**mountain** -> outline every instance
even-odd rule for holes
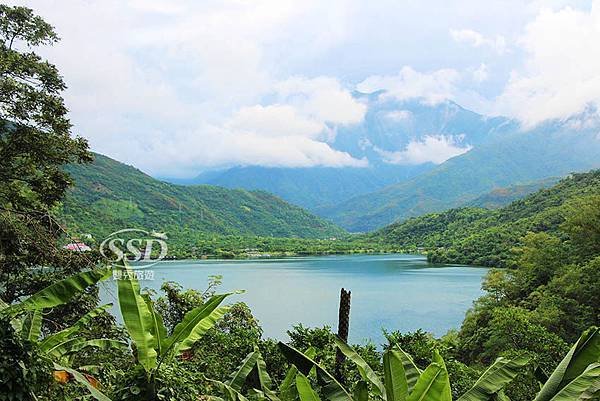
[[[593,112],[587,112],[563,121],[550,121],[528,131],[514,130],[496,136],[466,153],[452,158],[429,171],[405,182],[392,185],[372,193],[355,197],[338,205],[322,208],[316,211],[320,215],[326,217],[350,231],[367,231],[382,227],[395,221],[436,211],[440,211],[472,202],[480,196],[495,189],[556,176],[564,176],[572,172],[589,170],[600,167],[600,123]]]
[[[161,182],[130,166],[126,165],[102,155],[96,154],[94,163],[87,165],[71,165],[66,168],[74,179],[75,185],[70,191],[59,212],[60,216],[72,230],[92,234],[99,238],[103,237],[116,230],[127,228],[142,228],[148,230],[164,231],[181,236],[193,232],[201,232],[213,234],[236,234],[287,237],[301,237],[320,238],[343,235],[344,230],[302,209],[263,191],[232,190],[208,185],[180,186]]]
[[[453,102],[447,101],[432,105],[419,99],[399,101],[381,91],[371,94],[354,93],[354,97],[368,106],[364,121],[360,124],[330,127],[337,133],[329,145],[334,149],[348,153],[355,158],[368,160],[370,166],[362,168],[351,167],[341,168],[314,167],[310,168],[288,168],[249,166],[236,166],[222,171],[209,171],[188,182],[169,180],[181,183],[202,183],[230,188],[261,189],[275,194],[295,204],[314,210],[338,204],[358,195],[371,193],[389,185],[402,183],[431,170],[445,158],[462,153],[473,147],[477,147],[515,129],[515,123],[503,117],[489,118],[465,109]],[[439,159],[440,147],[443,158]]]
[[[495,189],[490,192],[480,196],[472,201],[468,202],[465,206],[472,207],[477,207],[489,209],[495,209],[500,208],[539,190],[550,187],[556,184],[561,179],[558,177],[550,177],[528,183]]]
[[[600,196],[600,170],[571,175],[548,189],[543,189],[500,209],[492,210],[477,208],[459,208],[412,218],[402,222],[394,223],[368,236],[375,239],[401,247],[424,248],[429,251],[429,260],[436,262],[442,262],[504,267],[508,265],[512,249],[521,243],[521,238],[528,232],[546,232],[557,233],[560,225],[564,221],[563,212],[565,205],[578,199],[594,196]]]

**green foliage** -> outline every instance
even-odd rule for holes
[[[94,266],[96,260],[65,252],[57,247],[57,241],[64,233],[50,216],[50,211],[62,198],[71,184],[71,179],[63,169],[63,165],[90,161],[91,157],[85,140],[71,135],[71,127],[61,93],[66,87],[56,67],[36,54],[37,47],[55,44],[58,38],[52,27],[28,8],[0,5],[0,261],[0,297],[9,303],[29,295],[64,277]],[[94,291],[78,294],[79,303],[52,310],[54,320],[66,325],[97,301]],[[49,267],[42,270],[39,266]]]
[[[553,187],[539,191],[498,210],[491,210],[472,208],[453,209],[440,213],[430,214],[393,224],[373,234],[372,238],[392,244],[399,248],[414,248],[425,249],[431,262],[471,264],[498,267],[515,267],[511,250],[523,244],[522,239],[528,232],[545,232],[552,235],[557,235],[564,231],[575,234],[574,230],[582,230],[576,242],[586,243],[592,253],[597,245],[597,225],[598,196],[600,192],[600,170],[587,173],[575,174],[561,181]]]
[[[26,401],[35,400],[34,394],[40,394],[48,390],[48,387],[52,385],[52,366],[50,361],[41,354],[32,342],[25,340],[16,332],[7,319],[3,318],[0,321],[0,401]]]
[[[70,165],[66,170],[74,177],[76,184],[67,197],[58,212],[61,218],[74,231],[93,234],[97,238],[103,238],[114,231],[127,227],[132,227],[167,232],[173,241],[193,245],[194,241],[205,238],[207,234],[226,235],[258,235],[268,237],[291,237],[324,238],[344,235],[345,231],[328,222],[265,192],[227,189],[208,185],[184,186],[170,184],[156,180],[136,169],[96,153],[91,165]]]

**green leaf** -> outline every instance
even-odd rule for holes
[[[58,360],[64,356],[70,353],[71,349],[79,344],[85,342],[85,339],[76,337],[77,338],[71,338],[64,341],[56,344],[52,347],[44,351],[47,356],[55,360]]]
[[[50,308],[67,303],[77,294],[105,279],[111,276],[111,270],[107,268],[82,272],[71,276],[63,280],[57,282],[32,295],[28,298],[18,304],[14,304],[3,310],[3,313],[14,315],[24,310],[33,310]]]
[[[164,324],[162,317],[155,311],[153,302],[148,294],[143,294],[141,295],[145,302],[147,307],[151,313],[153,322],[152,331],[152,335],[158,340],[156,341],[157,347],[157,352],[159,356],[162,355],[162,345],[164,341],[167,337],[167,330]]]
[[[355,401],[368,401],[369,399],[368,383],[365,381],[361,380],[356,383],[356,384],[354,388],[353,395]]]
[[[268,396],[269,394],[272,383],[271,379],[267,371],[266,363],[261,354],[257,346],[255,344],[254,348],[254,352],[258,354],[258,357],[256,363],[255,369],[258,381],[260,385],[261,390],[263,390]]]
[[[296,385],[300,399],[302,401],[320,401],[320,399],[316,393],[312,388],[310,383],[307,377],[301,373],[299,371],[296,376]]]
[[[535,399],[535,401],[549,401],[563,388],[571,381],[583,373],[590,364],[600,361],[600,334],[598,328],[592,327],[584,332],[550,376]]]
[[[386,397],[387,401],[405,401],[409,393],[407,377],[400,353],[397,349],[389,349],[384,352],[383,358],[384,380]]]
[[[117,340],[100,338],[102,339],[95,339],[85,340],[82,342],[73,345],[69,351],[65,354],[70,354],[78,352],[88,347],[97,348],[101,350],[120,349],[126,349],[129,345],[125,342]]]
[[[323,393],[328,400],[333,401],[352,401],[352,398],[346,390],[334,377],[315,361],[294,348],[284,343],[280,342],[278,344],[281,351],[289,362],[296,366],[301,374],[308,375],[313,368],[316,368],[317,376],[323,384]]]
[[[225,383],[230,386],[237,391],[241,391],[242,387],[244,384],[248,376],[253,369],[258,359],[258,354],[255,350],[247,355],[238,368],[231,376],[231,378]]]
[[[397,356],[401,359],[404,369],[408,386],[408,392],[410,393],[414,387],[420,376],[422,372],[416,365],[410,355],[400,348],[396,346]]]
[[[86,327],[91,320],[107,311],[113,304],[107,304],[94,309],[83,316],[74,324],[72,326],[52,335],[45,337],[40,343],[40,349],[45,352],[68,339],[73,335],[79,332],[82,328]]]
[[[112,401],[107,396],[91,385],[84,375],[77,371],[73,369],[59,365],[54,362],[54,368],[57,370],[65,371],[71,374],[75,380],[83,385],[88,391],[92,397],[99,401]]]
[[[138,360],[147,373],[157,366],[158,349],[157,338],[153,335],[155,328],[155,323],[153,315],[149,309],[140,293],[140,286],[133,273],[129,268],[125,267],[121,279],[117,280],[119,304],[124,323],[130,336],[136,347]]]
[[[34,342],[38,341],[41,333],[42,321],[42,310],[34,310],[28,314],[22,326],[21,333],[22,338],[29,341]]]
[[[413,391],[408,396],[407,401],[452,401],[451,390],[448,374],[444,363],[438,352],[434,351],[433,362],[423,371],[414,387]]]
[[[279,389],[280,398],[284,401],[294,401],[298,398],[298,394],[295,385],[295,378],[298,371],[295,365],[292,364],[288,370],[284,379],[281,383]],[[309,358],[313,359],[316,354],[316,349],[313,347],[311,347],[306,350],[304,354]]]
[[[558,392],[550,401],[571,401],[575,400],[580,401],[594,399],[600,390],[600,364],[596,363],[588,366],[588,367],[584,372],[569,383]]]
[[[238,391],[233,388],[226,383],[215,380],[208,379],[208,381],[216,385],[224,395],[227,401],[247,401],[249,400]]]
[[[334,337],[336,345],[344,355],[356,365],[360,375],[364,381],[372,384],[375,395],[381,396],[385,396],[385,388],[380,378],[360,355],[351,347],[337,336]]]
[[[500,391],[515,378],[521,369],[529,362],[529,358],[518,358],[511,360],[504,358],[498,358],[480,377],[471,389],[459,398],[458,401],[483,401],[492,400],[494,395]]]
[[[171,336],[166,339],[163,348],[167,352],[174,350],[179,353],[190,348],[208,330],[229,310],[229,307],[218,307],[226,297],[233,293],[226,294],[216,295],[212,297],[204,304],[189,311],[180,323],[176,325]]]

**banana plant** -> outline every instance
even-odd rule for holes
[[[146,374],[146,391],[151,399],[155,398],[157,393],[156,384],[156,377],[159,371],[160,365],[171,358],[181,355],[185,351],[189,350],[220,318],[229,311],[229,306],[220,306],[224,299],[236,292],[215,295],[202,304],[191,310],[185,314],[182,321],[175,326],[171,335],[167,336],[167,330],[160,315],[155,311],[153,302],[148,295],[140,293],[140,286],[133,271],[125,264],[122,269],[121,279],[117,281],[119,304],[125,327],[135,348],[136,360],[142,367]]]
[[[294,401],[298,400],[299,396],[297,389],[297,377],[299,373],[297,368],[293,365],[291,365],[277,390],[272,389],[272,381],[267,371],[265,362],[257,346],[255,346],[253,351],[246,356],[235,372],[231,374],[229,380],[223,382],[215,380],[208,380],[218,388],[222,395],[220,400],[231,401],[246,401],[250,399],[258,401]],[[316,355],[316,351],[312,346],[304,354],[312,358]],[[247,397],[242,394],[242,388],[245,386],[249,388]]]
[[[596,327],[592,327],[584,332],[578,340],[572,347],[543,385],[540,391],[534,401],[555,401],[588,400],[600,398],[600,329]]]
[[[424,370],[420,370],[409,355],[400,348],[394,347],[386,350],[383,356],[383,377],[380,377],[354,349],[338,338],[335,343],[345,356],[356,365],[361,378],[356,384],[353,391],[349,391],[313,359],[290,346],[280,342],[278,347],[286,357],[298,370],[296,385],[301,401],[319,401],[318,394],[310,388],[310,383],[306,379],[312,369],[314,370],[323,395],[328,401],[367,401],[371,398],[377,398],[386,401],[451,401],[452,397],[448,373],[444,361],[437,351],[433,351],[433,362]],[[502,399],[504,387],[513,380],[518,373],[529,361],[524,358],[509,360],[500,357],[494,364],[487,369],[471,389],[461,397],[457,401],[481,401]]]
[[[59,332],[40,339],[43,320],[43,310],[68,303],[75,295],[94,285],[98,282],[107,278],[112,274],[109,268],[82,272],[55,283],[43,289],[24,300],[13,305],[9,305],[0,300],[0,317],[9,320],[15,331],[21,338],[37,347],[41,355],[53,363],[56,378],[62,377],[65,383],[71,377],[84,386],[95,399],[102,401],[111,401],[104,394],[100,392],[91,377],[70,367],[73,361],[75,354],[89,347],[107,349],[127,346],[123,342],[107,339],[93,339],[89,340],[79,337],[80,331],[94,318],[107,310],[111,305],[106,305],[95,309],[83,316],[72,326]],[[63,376],[60,372],[68,373]]]

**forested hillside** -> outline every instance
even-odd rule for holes
[[[496,209],[507,205],[530,194],[538,191],[541,189],[548,188],[556,184],[560,179],[560,177],[551,177],[548,178],[528,183],[509,186],[507,187],[497,188],[467,203],[465,206],[476,207],[480,207],[488,209]]]
[[[334,207],[317,210],[319,215],[324,216],[351,231],[364,232],[383,227],[394,222],[428,213],[441,211],[465,205],[496,188],[522,184],[554,176],[564,176],[572,172],[586,171],[600,167],[600,142],[597,138],[598,125],[577,126],[578,122],[586,118],[585,113],[565,121],[551,121],[526,132],[513,132],[447,161],[428,172],[405,182],[389,186],[377,192],[356,197]]]
[[[446,262],[493,266],[508,266],[511,249],[521,243],[521,238],[528,232],[542,232],[557,233],[564,218],[564,214],[567,209],[593,195],[600,195],[600,169],[589,173],[575,174],[562,180],[556,185],[548,189],[541,190],[500,209],[494,210],[467,207],[449,210],[445,212],[429,214],[391,225],[375,233],[373,237],[400,247],[416,247],[428,249],[430,260],[437,262]]]
[[[182,236],[187,232],[223,234],[236,234],[287,237],[291,236],[320,238],[344,234],[343,230],[330,223],[263,191],[232,190],[208,185],[180,186],[158,181],[136,169],[96,153],[94,163],[87,165],[71,165],[67,169],[76,183],[59,209],[59,215],[68,225],[71,230],[101,236],[123,228],[139,228],[161,231]]]

